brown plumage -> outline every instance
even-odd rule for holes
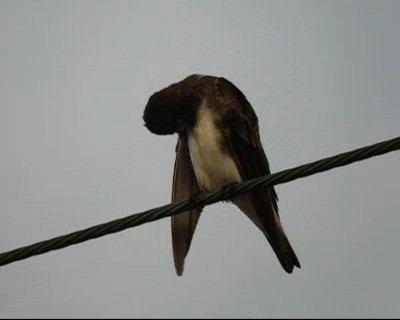
[[[270,174],[269,164],[260,140],[257,116],[243,93],[229,81],[223,78],[210,76],[192,75],[152,95],[145,109],[144,118],[145,124],[150,131],[157,134],[168,134],[179,133],[174,172],[172,198],[173,202],[191,197],[202,191],[214,191],[234,183],[264,175]],[[251,191],[234,199],[233,203],[237,205],[265,235],[285,271],[291,273],[295,265],[300,268],[300,264],[284,232],[279,218],[276,193],[273,187],[269,187]],[[172,237],[175,266],[178,275],[182,274],[185,260],[202,208],[198,208],[172,217]]]

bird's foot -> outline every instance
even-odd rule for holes
[[[194,204],[198,207],[202,209],[204,206],[199,204],[200,200],[199,198],[198,200],[199,195],[200,195],[203,193],[199,191],[195,192],[193,192],[188,199],[189,201],[189,203]]]
[[[235,200],[237,196],[235,195],[233,195],[234,190],[239,183],[240,182],[234,182],[230,183],[224,186],[221,190],[227,197],[227,199],[223,201],[233,201],[231,202],[235,201]]]

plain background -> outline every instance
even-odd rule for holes
[[[0,253],[9,250],[165,204],[170,201],[176,136],[155,136],[144,127],[142,117],[145,104],[152,93],[193,73],[209,74],[228,78],[245,93],[258,115],[262,141],[274,172],[398,136],[400,131],[400,82],[399,1],[0,1]],[[276,187],[281,217],[288,236],[303,266],[290,275],[284,272],[261,232],[233,205],[223,203],[206,207],[199,223],[187,261],[184,277],[175,276],[171,251],[170,220],[166,219],[8,265],[0,268],[0,317],[354,317],[398,317],[400,313],[399,153],[395,152]]]

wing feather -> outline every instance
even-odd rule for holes
[[[225,112],[220,121],[220,124],[231,153],[236,157],[236,162],[243,180],[247,180],[271,173],[268,161],[260,140],[258,124],[258,120],[253,109],[242,92],[226,79],[222,79],[221,84],[225,86],[224,101],[227,107]],[[272,247],[284,269],[290,274],[295,266],[300,267],[300,264],[285,234],[280,221],[277,202],[278,198],[273,186],[265,188],[259,188],[251,191],[247,194],[239,197],[237,204],[256,224],[262,230]]]
[[[201,212],[203,208],[197,208],[180,213],[171,217],[172,240],[174,260],[176,271],[179,276],[182,275],[184,267],[184,260],[190,248],[191,243]],[[180,134],[178,140],[176,150],[176,157],[174,169],[172,197],[172,202],[188,199],[190,197],[199,193],[199,188],[192,166],[186,140],[186,136],[184,134]]]

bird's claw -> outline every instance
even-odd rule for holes
[[[228,196],[229,196],[226,201],[234,201],[236,199],[236,195],[232,195],[235,188],[239,183],[235,181],[235,182],[230,183],[225,186],[221,189],[222,193]]]

